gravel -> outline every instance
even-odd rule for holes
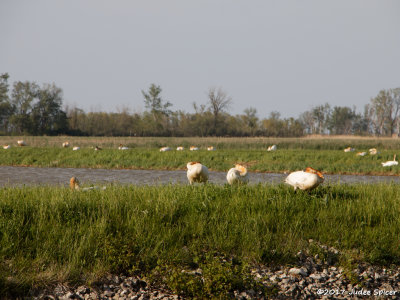
[[[297,253],[298,261],[296,266],[290,266],[275,267],[261,266],[253,267],[252,272],[254,279],[269,287],[275,287],[278,292],[271,297],[275,299],[373,299],[379,297],[383,299],[400,299],[400,267],[387,269],[362,263],[357,264],[353,270],[349,271],[335,265],[333,257],[339,254],[338,250],[324,246],[325,258],[321,259],[318,255],[312,256],[301,252]],[[59,285],[51,291],[47,291],[31,298],[36,299],[58,299],[62,300],[73,299],[129,299],[134,300],[157,299],[185,299],[166,289],[152,286],[138,277],[132,277],[109,275],[102,283],[91,287],[79,286],[75,288]],[[264,297],[253,290],[246,291],[235,291],[231,298],[238,299],[264,299]],[[201,272],[191,271],[197,276],[201,276]]]

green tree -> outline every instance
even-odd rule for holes
[[[341,135],[344,134],[351,134],[353,129],[353,122],[356,116],[355,110],[353,110],[349,107],[345,107],[335,106],[332,111],[327,121],[328,128],[331,134]]]
[[[65,112],[61,109],[62,103],[62,90],[53,84],[44,84],[43,87],[37,90],[37,102],[33,105],[31,114],[33,126],[36,134],[51,134],[62,133],[66,132],[67,128],[67,117]]]
[[[10,118],[10,124],[15,132],[19,134],[26,133],[34,133],[32,121],[31,117],[32,107],[34,102],[37,98],[39,87],[36,83],[25,81],[27,82],[23,82],[19,81],[13,83],[13,89],[11,95],[11,104],[13,108],[13,114]]]
[[[5,133],[8,131],[8,127],[9,119],[12,114],[13,110],[13,108],[10,102],[9,95],[9,87],[8,80],[9,76],[8,73],[5,73],[0,75],[0,128],[3,128],[3,132]]]
[[[251,136],[254,136],[256,133],[258,129],[258,126],[259,120],[257,116],[257,112],[256,108],[255,108],[249,107],[251,108],[246,108],[244,111],[244,115],[241,116],[242,119],[245,125],[247,130]]]
[[[142,90],[142,93],[144,97],[145,107],[149,112],[143,116],[146,123],[146,127],[144,131],[146,135],[165,136],[170,135],[170,128],[169,117],[173,112],[168,108],[172,106],[171,103],[162,99],[160,95],[162,90],[160,86],[156,86],[156,85],[152,83],[147,93]]]
[[[162,90],[160,86],[156,86],[153,82],[149,88],[148,92],[146,94],[146,92],[142,90],[142,93],[145,99],[144,101],[145,103],[145,107],[156,117],[160,115],[164,115],[167,116],[169,115],[173,112],[168,108],[172,106],[171,102],[166,101],[164,104],[164,100],[160,97],[160,94]]]

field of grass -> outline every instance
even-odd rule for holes
[[[185,170],[188,161],[199,161],[211,170],[218,171],[226,171],[238,162],[246,164],[250,172],[288,172],[303,169],[310,166],[321,171],[326,174],[357,174],[380,175],[400,175],[400,166],[382,167],[381,162],[393,159],[393,155],[400,152],[392,149],[385,150],[381,148],[379,155],[368,155],[364,157],[356,156],[355,152],[345,153],[341,150],[315,149],[279,149],[274,152],[269,152],[259,149],[218,149],[214,151],[201,150],[197,151],[179,151],[159,152],[159,148],[134,148],[122,151],[117,149],[105,148],[98,152],[88,147],[74,152],[69,148],[43,147],[39,148],[33,147],[14,147],[8,150],[0,149],[0,165],[48,167],[100,168],[143,169]]]
[[[175,291],[189,296],[193,293],[211,297],[228,291],[235,281],[235,288],[247,288],[254,283],[249,278],[249,266],[255,263],[270,264],[295,264],[295,254],[300,250],[312,253],[308,239],[339,249],[343,253],[337,258],[337,264],[345,266],[350,261],[362,261],[385,265],[400,265],[400,201],[400,185],[325,185],[310,193],[294,193],[292,189],[284,185],[229,186],[205,185],[192,186],[172,185],[147,187],[131,186],[110,186],[104,191],[78,192],[59,187],[0,188],[0,295],[21,295],[31,288],[49,286],[58,282],[74,284],[83,283],[89,284],[109,273],[139,274],[148,278],[161,281]],[[195,269],[200,266],[203,270],[206,281],[195,281],[180,271]],[[223,278],[220,290],[210,290],[209,284],[218,285],[217,278]],[[241,280],[234,279],[232,274],[239,276]]]
[[[298,149],[321,150],[342,150],[347,147],[354,147],[359,151],[371,148],[377,148],[383,150],[400,150],[400,139],[381,137],[383,138],[371,137],[347,136],[308,136],[301,138],[276,138],[254,137],[245,138],[225,137],[141,137],[85,137],[55,136],[51,137],[45,136],[0,136],[0,145],[8,145],[17,146],[17,140],[24,140],[30,147],[49,148],[60,148],[63,142],[68,141],[73,146],[79,146],[83,148],[87,148],[97,146],[116,149],[121,144],[133,148],[139,148],[158,149],[164,146],[168,146],[174,149],[178,146],[183,146],[188,149],[190,146],[194,145],[204,149],[208,146],[213,146],[219,149],[253,149],[266,150],[268,146],[275,144],[281,149]]]

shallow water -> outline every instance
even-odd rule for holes
[[[72,176],[77,177],[81,183],[113,183],[143,185],[149,185],[173,183],[178,183],[187,184],[188,182],[185,171],[141,170],[123,170],[101,169],[73,168],[46,168],[24,167],[0,166],[0,186],[31,185],[67,185]],[[396,176],[375,176],[353,175],[325,175],[325,183],[377,183],[384,182],[388,183],[392,182],[396,183],[400,183],[400,177]],[[287,175],[278,173],[249,173],[250,177],[250,183],[254,184],[259,183],[271,183],[275,184],[282,183],[284,179]],[[209,182],[220,184],[226,183],[226,172],[216,172],[210,171]]]

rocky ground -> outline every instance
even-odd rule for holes
[[[266,286],[276,288],[277,293],[269,298],[278,299],[372,299],[376,298],[387,299],[400,299],[400,268],[389,269],[363,264],[358,264],[351,270],[335,266],[339,251],[333,248],[317,245],[323,250],[321,258],[319,254],[312,256],[298,252],[298,267],[291,267],[271,268],[263,266],[254,267],[252,273],[255,279],[261,282]],[[155,288],[139,278],[122,276],[110,276],[102,284],[92,287],[80,286],[74,289],[59,285],[52,291],[43,292],[32,298],[37,299],[130,299],[185,299],[166,290]],[[252,290],[246,291],[235,291],[233,295],[226,297],[237,299],[264,299],[265,297]],[[198,269],[193,273],[200,277],[202,271]]]

